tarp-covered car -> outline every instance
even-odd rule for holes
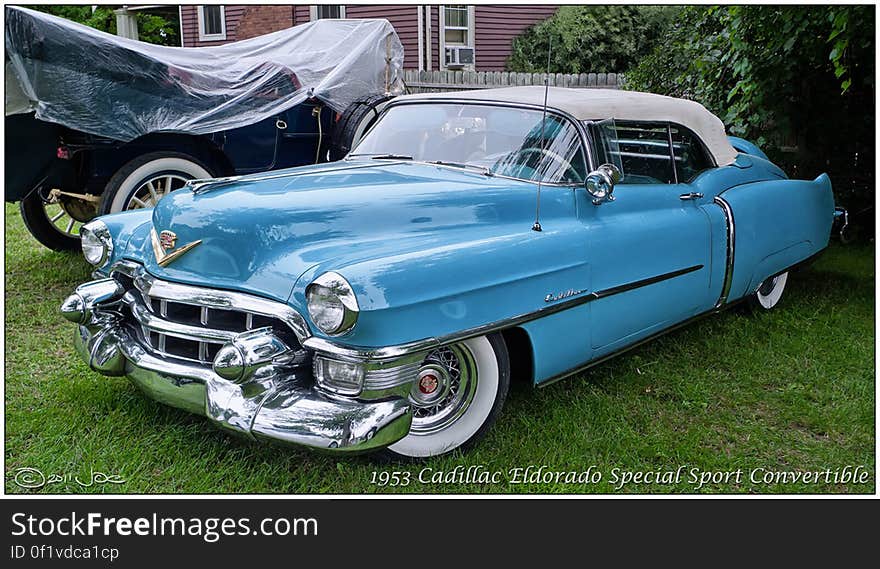
[[[5,8],[6,81],[6,164],[6,200],[21,203],[22,216],[33,236],[52,249],[79,249],[79,227],[97,215],[149,206],[190,179],[243,174],[313,163],[341,157],[376,114],[372,109],[402,90],[403,48],[392,26],[385,20],[321,20],[247,40],[213,47],[187,48],[159,46],[107,34],[64,19],[18,7]]]

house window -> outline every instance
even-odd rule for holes
[[[345,9],[345,5],[314,5],[310,7],[310,17],[311,21],[322,19],[342,19],[346,17]]]
[[[442,27],[445,43],[447,45],[456,45],[467,46],[471,45],[470,20],[470,6],[445,6],[442,11],[444,19]]]
[[[439,36],[440,44],[441,68],[465,69],[474,70],[474,53],[471,49],[457,65],[453,66],[449,63],[455,56],[447,48],[460,47],[474,47],[474,7],[462,5],[439,6],[440,22],[440,31]]]
[[[199,36],[200,40],[226,40],[225,9],[223,5],[209,5],[207,6],[198,6],[198,14]]]

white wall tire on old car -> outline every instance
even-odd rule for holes
[[[161,198],[173,191],[181,188],[187,180],[213,177],[212,173],[194,157],[182,153],[166,151],[159,151],[138,156],[121,167],[109,181],[102,196],[101,215],[136,209],[155,206]]]
[[[410,395],[413,412],[413,421],[409,435],[387,448],[392,457],[419,458],[442,455],[458,449],[465,450],[481,439],[494,422],[502,407],[507,394],[510,378],[508,354],[503,340],[499,334],[475,338],[434,350],[426,356]]]
[[[755,308],[770,310],[777,306],[780,301],[785,288],[788,276],[788,271],[769,278],[763,281],[751,298],[751,305]]]

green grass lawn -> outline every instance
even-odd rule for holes
[[[698,491],[710,493],[825,492],[874,493],[874,252],[869,246],[833,246],[813,266],[790,277],[783,302],[777,311],[753,315],[732,310],[704,319],[570,379],[542,389],[515,384],[497,425],[472,453],[414,464],[389,466],[364,458],[338,458],[277,446],[248,443],[215,430],[203,419],[147,400],[124,378],[106,378],[90,371],[72,351],[73,326],[60,317],[57,307],[74,286],[88,279],[90,269],[79,254],[55,253],[41,247],[25,230],[15,206],[6,205],[6,345],[5,351],[6,492],[23,492],[12,480],[17,469],[29,467],[48,475],[90,477],[93,471],[120,476],[126,483],[83,487],[71,480],[45,485],[42,492],[215,493],[531,492],[536,493],[627,492],[693,492],[687,471],[744,471],[742,482],[710,483]],[[871,474],[866,484],[751,483],[748,472],[759,467],[773,471],[817,471],[848,466],[865,466]],[[583,471],[592,466],[604,476],[599,483],[510,484],[506,475],[510,468],[532,466],[557,471]],[[417,480],[423,468],[446,472],[471,465],[506,473],[497,484],[431,484]],[[613,471],[667,471],[682,467],[686,470],[679,484],[629,484],[618,490],[613,483]],[[394,489],[371,484],[373,472],[409,471],[409,486]]]

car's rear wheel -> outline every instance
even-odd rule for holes
[[[335,161],[344,158],[375,122],[385,105],[393,97],[386,95],[374,95],[354,102],[341,114],[333,129],[328,156],[329,161]]]
[[[776,307],[780,301],[786,285],[788,276],[788,271],[769,278],[762,282],[756,291],[749,298],[749,304],[753,309],[770,310]]]
[[[128,162],[115,173],[108,183],[102,196],[100,215],[155,206],[161,198],[173,191],[181,188],[188,180],[214,177],[209,168],[194,157],[182,153],[166,151],[159,151],[142,155]]]
[[[97,213],[97,208],[94,202],[65,195],[52,191],[46,192],[42,189],[36,189],[20,201],[20,212],[24,222],[30,233],[43,245],[55,251],[80,251],[79,231],[83,224],[92,219]]]
[[[502,337],[497,333],[468,340],[433,350],[426,356],[410,395],[413,412],[412,425],[409,434],[386,450],[391,457],[408,459],[438,456],[457,450],[466,450],[478,442],[495,421],[503,405],[509,388],[510,374],[508,353]]]

